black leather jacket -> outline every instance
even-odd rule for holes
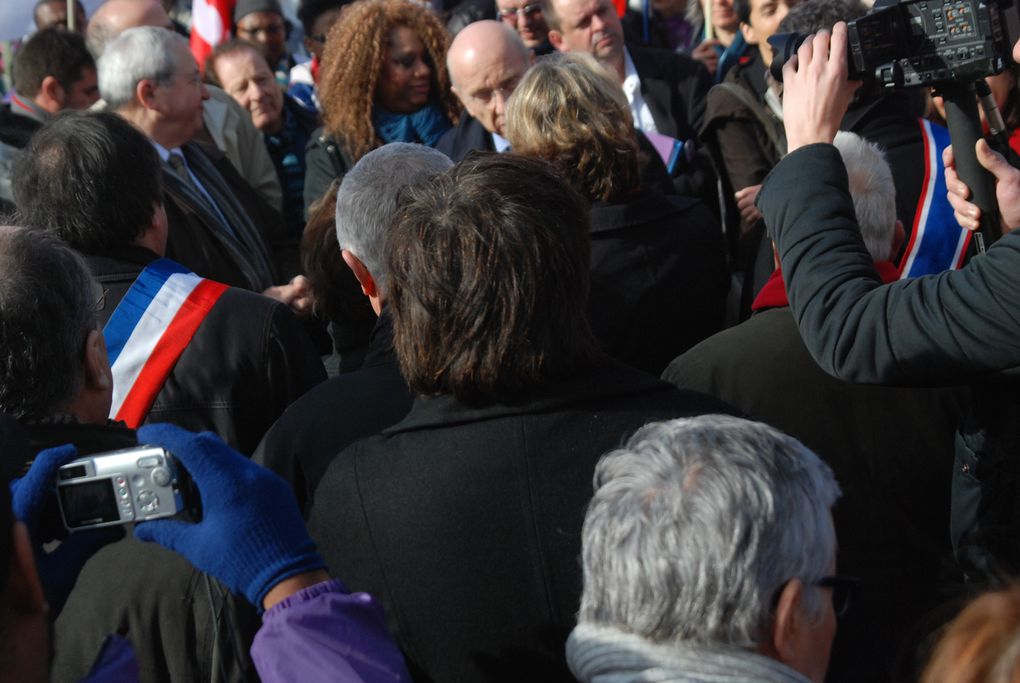
[[[285,305],[246,290],[230,287],[215,305],[179,359],[153,404],[146,422],[170,422],[193,431],[213,430],[241,453],[251,454],[267,430],[290,403],[326,377],[319,357],[307,334]],[[158,257],[142,247],[122,247],[105,256],[86,256],[90,269],[106,291],[105,306],[98,314],[101,324],[105,324],[144,266]]]

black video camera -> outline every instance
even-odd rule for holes
[[[879,1],[870,13],[848,23],[848,53],[849,79],[863,81],[878,88],[897,89],[919,86],[936,86],[947,83],[968,83],[1002,72],[1009,63],[1013,44],[1020,33],[1020,21],[1014,0],[903,0]],[[774,56],[770,69],[772,76],[782,82],[782,67],[797,51],[807,36],[795,33],[776,34],[768,39],[774,50]]]

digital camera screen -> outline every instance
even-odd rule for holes
[[[75,528],[109,522],[117,522],[120,517],[112,479],[103,479],[83,483],[59,487],[63,512],[68,527]]]

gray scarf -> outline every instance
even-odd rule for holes
[[[811,683],[804,676],[775,660],[741,648],[692,644],[688,645],[661,645],[652,643],[638,636],[609,627],[581,624],[574,629],[567,642],[566,653],[569,666],[574,675],[583,683]]]

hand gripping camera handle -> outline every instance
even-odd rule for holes
[[[948,83],[940,85],[939,90],[945,101],[947,122],[957,171],[960,178],[971,190],[973,203],[980,209],[982,217],[980,233],[975,235],[978,254],[983,253],[985,246],[990,246],[1000,235],[998,207],[996,203],[994,177],[978,163],[974,145],[983,137],[973,84],[962,84]]]

